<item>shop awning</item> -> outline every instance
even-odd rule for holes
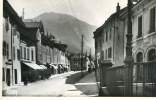
[[[58,67],[52,64],[49,65],[51,66],[55,69],[58,69]]]
[[[37,69],[43,69],[43,68],[36,64],[32,63],[23,63],[26,65],[30,67],[31,67],[31,68],[36,70]]]
[[[60,69],[61,68],[64,68],[63,65],[59,64]]]
[[[47,69],[47,67],[43,65],[40,65],[40,67],[44,68],[42,69]]]

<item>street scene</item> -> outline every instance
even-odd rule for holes
[[[87,75],[77,82],[76,81],[75,79],[79,79],[77,78],[82,75],[81,74],[80,72],[68,72],[70,73],[66,73],[53,76],[48,79],[49,80],[44,80],[29,84],[28,86],[17,86],[10,89],[7,93],[8,96],[45,96],[64,97],[94,97],[98,96],[98,88],[96,82],[94,73],[89,74]]]
[[[5,97],[155,97],[156,95],[156,0],[110,0],[108,1],[102,0],[36,0],[12,0],[3,0],[3,8],[2,53],[2,96]]]

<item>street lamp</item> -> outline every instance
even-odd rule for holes
[[[132,96],[132,89],[133,91],[132,87],[133,77],[132,78],[133,63],[134,61],[132,55],[132,36],[133,38],[132,31],[132,23],[131,18],[132,14],[131,16],[132,13],[131,12],[132,4],[133,6],[132,0],[128,0],[128,15],[127,28],[127,32],[126,39],[127,37],[126,52],[126,57],[124,62],[125,62],[126,67],[128,67],[127,77],[126,84],[126,96]]]

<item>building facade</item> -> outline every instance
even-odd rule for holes
[[[3,79],[4,87],[10,86],[18,84],[22,83],[21,82],[21,74],[20,57],[20,30],[18,30],[24,26],[24,24],[21,18],[19,17],[15,11],[8,2],[9,1],[5,0],[3,2]]]
[[[110,16],[103,25],[94,32],[95,46],[95,53],[97,61],[98,63],[98,59],[106,61],[109,60],[113,65],[114,66],[119,66],[124,64],[125,52],[125,32],[125,23],[124,19],[121,18],[121,14],[122,16],[127,10],[127,8],[121,9],[120,8],[119,3],[116,8],[117,9],[115,13]]]
[[[76,71],[87,70],[87,66],[86,65],[87,61],[87,57],[85,56],[84,55],[82,59],[81,54],[72,54],[70,58],[70,61],[71,67],[70,67],[72,71]],[[82,61],[82,66],[81,64]]]
[[[155,78],[156,50],[155,46],[156,40],[156,10],[155,12],[156,6],[156,1],[154,0],[138,0],[138,1],[134,3],[130,0],[128,0],[128,7],[125,8],[120,10],[119,4],[117,7],[117,12],[109,17],[103,25],[94,32],[95,43],[96,65],[97,71],[96,72],[97,81],[101,82],[99,83],[100,90],[99,94],[101,95],[105,90],[109,91],[109,94],[115,96],[154,96],[156,95],[154,91],[156,89],[150,84],[155,84]],[[108,39],[110,36],[110,32],[112,35],[113,39],[110,38],[110,43]],[[111,49],[109,51],[109,47],[113,48],[112,49],[112,53],[110,53]],[[115,27],[110,27],[112,22],[114,26]],[[131,55],[132,52],[132,59],[130,59]],[[113,28],[112,31],[111,33],[111,28]],[[132,38],[132,43],[131,40],[131,36]],[[101,41],[105,41],[105,43],[103,42]],[[119,92],[115,92],[115,90],[117,91]],[[134,58],[134,63],[133,61]]]
[[[48,33],[46,35],[43,24],[41,21],[34,20],[30,20],[22,19],[25,17],[19,17],[15,10],[12,7],[7,0],[4,0],[3,3],[3,62],[2,71],[3,79],[2,77],[3,83],[3,88],[4,92],[8,87],[15,85],[24,84],[22,83],[37,81],[35,80],[47,78],[53,73],[48,74],[50,69],[50,72],[52,68],[47,66],[48,65],[52,64],[55,70],[58,70],[59,65],[63,73],[64,71],[62,70],[70,70],[70,65],[69,56],[67,53],[67,45],[61,42],[56,40],[55,37]]]
[[[141,2],[134,6],[132,10],[133,10],[132,24],[133,42],[133,53],[134,61],[137,62],[145,62],[152,61],[156,60],[156,1],[154,0],[142,0]]]

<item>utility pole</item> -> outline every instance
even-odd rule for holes
[[[82,73],[83,68],[82,70],[83,66],[83,52],[84,40],[83,41],[84,36],[82,35],[81,48],[81,76],[83,76],[83,71]]]
[[[126,84],[126,94],[124,95],[128,96],[132,96],[133,88],[133,82],[132,84],[133,80],[132,74],[133,68],[133,63],[134,61],[132,55],[132,36],[133,38],[132,31],[132,23],[131,19],[132,13],[131,9],[133,5],[131,0],[128,0],[128,16],[127,29],[127,33],[126,38],[127,36],[126,52],[126,56],[125,61],[124,61],[127,68],[126,82],[125,86]]]

